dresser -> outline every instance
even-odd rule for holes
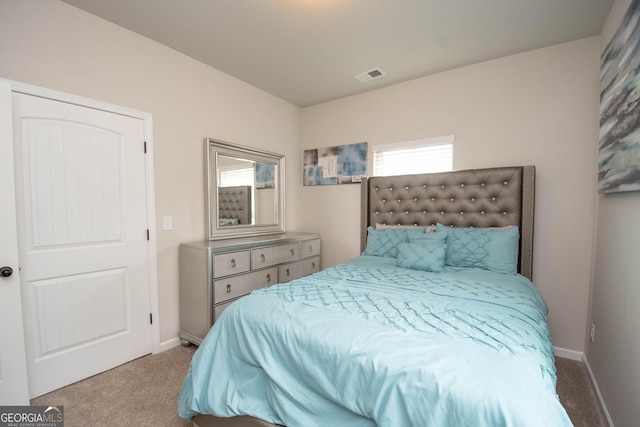
[[[225,308],[234,301],[254,290],[300,277],[319,271],[320,263],[320,235],[312,233],[291,232],[281,234],[210,241],[205,241],[181,244],[179,250],[179,279],[180,323],[179,336],[184,344],[191,343],[199,345],[213,324]]]

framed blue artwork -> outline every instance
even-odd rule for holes
[[[601,77],[600,130],[598,172],[598,193],[608,193],[640,190],[640,42],[640,0],[634,0],[629,7],[618,30],[601,56]]]
[[[262,189],[275,188],[275,179],[276,165],[271,163],[256,162],[255,166],[256,174],[256,189]]]
[[[303,185],[308,186],[340,184],[359,183],[362,177],[366,175],[367,157],[368,147],[366,142],[314,149],[304,151],[303,162]]]
[[[362,178],[367,172],[367,142],[360,142],[355,144],[339,145],[333,147],[317,148],[310,150],[305,150],[303,158],[303,168],[304,172],[303,181],[303,185],[317,185],[348,184],[359,183]]]

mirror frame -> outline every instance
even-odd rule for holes
[[[271,234],[280,234],[285,232],[285,190],[284,186],[285,166],[285,159],[284,155],[242,146],[211,138],[205,138],[205,188],[206,236],[207,240],[214,240],[241,237],[246,237]],[[235,157],[252,161],[276,164],[277,168],[275,187],[277,200],[276,205],[278,211],[276,217],[276,223],[270,224],[261,224],[239,225],[219,227],[218,192],[217,171],[218,159],[220,155]],[[212,209],[212,201],[215,201],[215,209]]]

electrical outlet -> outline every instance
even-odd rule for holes
[[[591,342],[594,342],[595,338],[595,326],[592,322],[590,330],[590,338]]]

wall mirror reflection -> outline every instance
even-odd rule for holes
[[[207,174],[206,172],[208,239],[214,239],[280,233],[284,232],[284,155],[277,154],[207,138],[205,144]]]

